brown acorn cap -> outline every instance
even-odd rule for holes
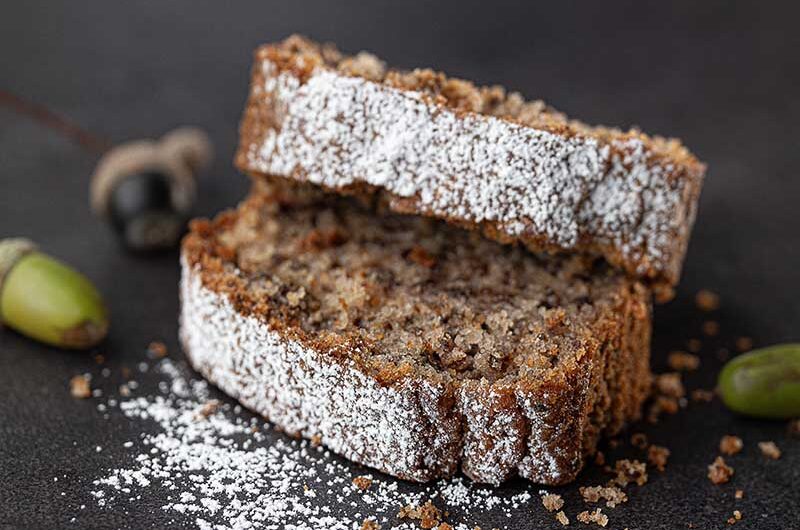
[[[107,216],[109,195],[119,182],[129,175],[153,171],[165,174],[170,180],[170,193],[172,204],[178,212],[187,213],[193,204],[196,193],[195,173],[209,165],[213,155],[210,140],[202,130],[191,127],[181,127],[168,133],[158,141],[150,140],[135,140],[123,143],[109,150],[98,162],[90,184],[90,202],[92,210],[101,217]]]

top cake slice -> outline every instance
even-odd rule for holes
[[[256,51],[250,96],[241,127],[237,166],[255,177],[270,174],[312,183],[342,192],[383,194],[394,211],[435,217],[480,230],[487,236],[502,242],[520,242],[535,251],[580,253],[601,257],[634,276],[647,279],[665,299],[678,280],[706,167],[676,140],[647,136],[639,132],[589,126],[569,119],[538,101],[528,101],[499,87],[482,87],[429,70],[400,71],[386,68],[380,60],[366,53],[345,57],[334,48],[294,36],[282,42],[261,47]]]

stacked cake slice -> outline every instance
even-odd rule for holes
[[[212,221],[196,221],[183,246],[181,337],[190,363],[220,388],[289,433],[309,438],[352,460],[406,479],[424,481],[462,471],[476,481],[498,483],[517,475],[548,485],[573,480],[601,436],[615,433],[638,416],[649,386],[650,293],[668,298],[680,272],[705,168],[679,142],[579,124],[548,108],[497,88],[483,88],[427,70],[391,71],[370,54],[345,57],[334,49],[294,37],[257,50],[250,96],[242,125],[237,166],[254,178],[253,192],[239,208]]]

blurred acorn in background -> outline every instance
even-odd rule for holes
[[[39,251],[33,242],[20,238],[0,239],[0,323],[34,339],[57,347],[69,349],[85,349],[94,346],[106,336],[109,324],[107,311],[100,294],[87,278],[65,264]]]
[[[134,251],[146,252],[175,248],[183,232],[196,197],[196,174],[210,165],[214,153],[208,135],[202,130],[191,127],[182,127],[172,131],[158,140],[137,140],[124,143],[110,149],[99,161],[91,181],[90,198],[92,209],[99,216],[108,220],[127,248]]]

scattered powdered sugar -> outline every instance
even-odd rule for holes
[[[130,456],[130,465],[107,470],[106,475],[94,480],[91,494],[98,507],[111,510],[145,501],[158,504],[175,526],[214,530],[235,529],[358,529],[366,518],[375,520],[384,528],[418,528],[415,524],[396,518],[398,511],[405,505],[419,506],[430,500],[452,516],[447,521],[459,530],[474,529],[473,515],[491,512],[504,519],[527,508],[532,496],[527,491],[505,496],[490,488],[477,487],[465,479],[457,478],[425,486],[415,486],[390,478],[368,474],[369,486],[363,491],[352,483],[354,477],[364,474],[364,470],[332,455],[323,447],[277,434],[260,419],[242,410],[241,406],[218,402],[206,381],[190,379],[188,369],[168,359],[162,359],[153,369],[161,379],[156,393],[123,399],[110,399],[102,405],[113,414],[122,414],[144,433],[137,439],[119,443]]]

